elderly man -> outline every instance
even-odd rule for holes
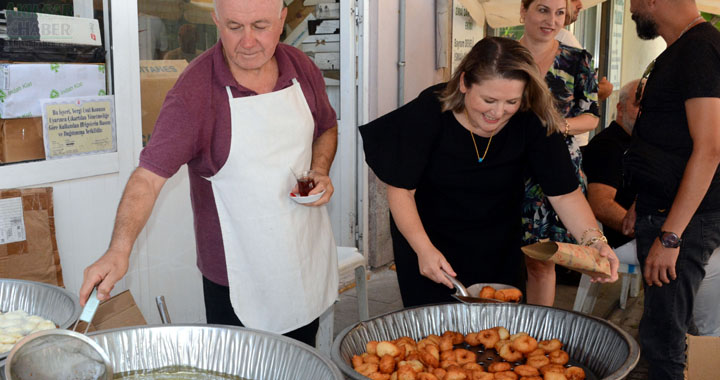
[[[650,379],[683,379],[685,336],[692,317],[692,310],[697,292],[705,273],[704,267],[716,247],[720,246],[720,174],[717,167],[720,162],[720,32],[701,18],[694,0],[631,0],[631,12],[640,38],[649,40],[661,35],[668,47],[645,72],[649,76],[643,91],[639,91],[640,110],[626,164],[632,185],[637,191],[635,232],[639,258],[645,281],[645,307],[639,330],[639,338],[643,354],[648,361]]]
[[[611,247],[616,248],[621,246],[631,240],[630,236],[623,234],[622,225],[628,209],[634,201],[634,193],[624,185],[622,175],[622,165],[624,153],[630,145],[632,132],[638,112],[638,107],[635,103],[635,95],[639,80],[635,80],[628,83],[621,88],[616,109],[616,118],[610,125],[591,140],[583,153],[583,168],[588,178],[587,197],[594,214],[604,227],[604,232]]]
[[[146,222],[163,184],[184,164],[188,165],[197,244],[198,266],[203,276],[203,289],[208,323],[240,325],[287,335],[314,346],[319,315],[335,301],[338,282],[335,246],[325,206],[334,191],[328,173],[335,154],[337,139],[336,115],[329,103],[320,71],[301,51],[279,42],[287,12],[281,0],[216,0],[213,18],[220,35],[220,42],[194,60],[168,94],[160,114],[151,140],[141,154],[140,165],[130,177],[118,209],[112,240],[106,253],[86,270],[80,296],[83,304],[94,286],[98,286],[98,298],[105,299],[115,283],[126,273],[133,243]],[[313,169],[315,186],[310,194],[323,194],[317,201],[301,206],[287,197],[296,182],[290,173]]]

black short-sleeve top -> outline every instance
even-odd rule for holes
[[[360,128],[367,162],[379,179],[392,186],[416,190],[415,197],[419,214],[430,239],[437,245],[435,238],[462,240],[457,231],[506,235],[520,229],[520,210],[524,187],[524,170],[527,164],[532,173],[549,196],[569,193],[579,186],[562,136],[558,134],[547,136],[547,132],[535,114],[529,111],[518,111],[500,132],[491,139],[474,135],[478,150],[482,154],[490,143],[485,159],[479,164],[471,135],[455,118],[451,111],[442,112],[438,96],[446,84],[438,84],[423,91],[416,99]],[[519,243],[518,234],[512,238]]]

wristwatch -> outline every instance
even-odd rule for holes
[[[663,247],[668,248],[678,248],[683,240],[675,233],[666,231],[661,231],[659,235],[659,240]]]

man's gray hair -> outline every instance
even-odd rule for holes
[[[277,0],[279,8],[280,9],[279,14],[281,14],[283,8],[285,7],[284,0]],[[213,0],[213,6],[215,15],[218,16],[217,5],[217,1],[219,0]]]
[[[619,103],[624,110],[627,103],[626,103],[630,98],[635,96],[636,89],[641,79],[637,79],[632,81],[631,81],[624,85],[619,92],[618,105]],[[634,98],[631,100],[634,101]]]

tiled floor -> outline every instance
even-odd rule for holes
[[[613,284],[602,285],[592,315],[607,319],[621,327],[631,335],[637,338],[637,330],[642,310],[642,290],[639,297],[628,299],[625,310],[619,309],[620,281]],[[369,313],[371,318],[383,314],[403,309],[395,272],[386,267],[371,271],[367,285]],[[358,322],[358,310],[356,292],[353,288],[341,294],[340,299],[335,309],[334,336],[336,336],[346,328]],[[577,290],[576,286],[559,285],[557,289],[555,307],[568,310],[572,309]],[[632,380],[647,379],[647,370],[642,361],[638,366],[626,379]]]

